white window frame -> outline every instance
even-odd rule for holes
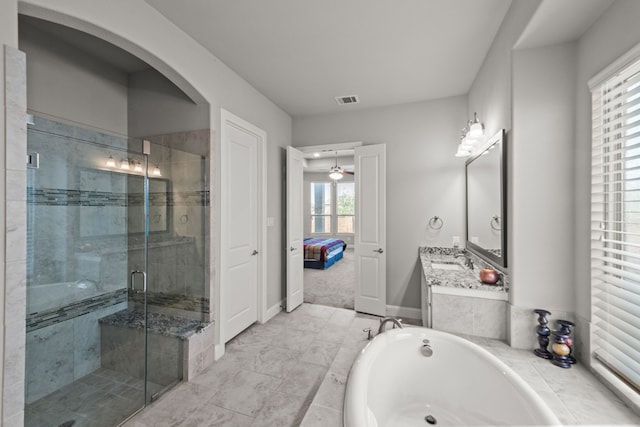
[[[307,213],[310,217],[311,230],[309,230],[310,234],[316,236],[330,236],[335,234],[335,228],[333,215],[335,210],[335,194],[336,192],[335,185],[330,185],[331,192],[330,199],[330,214],[319,214]],[[313,225],[315,217],[329,217],[330,219],[329,224],[330,228],[330,232],[317,232],[313,231]],[[314,194],[313,193],[313,188],[314,184],[332,184],[335,182],[327,179],[326,181],[320,180],[314,181],[309,182],[310,190],[310,195]]]
[[[349,181],[340,182],[335,180],[314,180],[309,181],[310,195],[312,194],[312,189],[314,184],[331,184],[331,191],[330,214],[316,214],[308,213],[311,226],[313,230],[313,218],[319,216],[328,216],[331,218],[330,223],[331,231],[327,233],[327,232],[320,233],[309,230],[310,234],[314,236],[355,236],[355,215],[338,215],[337,210],[338,207],[337,202],[337,186],[341,183],[353,183],[355,193],[355,182]],[[350,233],[346,232],[338,232],[338,216],[352,216],[354,219],[354,232]]]
[[[355,181],[336,181],[335,186],[335,198],[334,196],[335,201],[333,213],[335,214],[335,235],[353,236],[355,233],[355,205],[354,208],[354,214],[350,215],[338,214],[338,189],[337,187],[341,184],[353,184],[354,196],[355,197]],[[354,226],[354,232],[340,232],[338,229],[338,217],[352,217]]]
[[[633,273],[640,270],[640,246],[635,247],[625,242],[626,227],[630,222],[623,215],[629,211],[622,205],[631,190],[628,186],[629,178],[629,171],[624,170],[631,158],[622,156],[629,150],[629,141],[635,141],[637,137],[626,133],[624,126],[626,116],[616,117],[617,113],[629,113],[624,83],[633,76],[640,76],[640,43],[589,81],[589,86],[592,92],[592,185],[591,208],[591,284],[590,364],[593,370],[604,381],[628,404],[640,408],[640,381],[637,374],[640,370],[640,328],[631,326],[623,319],[629,315],[618,307],[636,299],[636,307],[629,310],[637,312],[640,307],[640,273]],[[636,356],[628,357],[625,353],[634,354],[633,345],[638,346]],[[630,333],[620,333],[620,325]],[[611,98],[616,94],[624,94],[619,98]],[[640,148],[639,142],[633,148]],[[631,126],[640,125],[640,121]]]

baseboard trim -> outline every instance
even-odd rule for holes
[[[282,311],[282,307],[284,306],[284,300],[282,300],[269,308],[268,308],[266,313],[265,314],[264,323],[268,322],[268,321],[274,317],[281,311]]]
[[[416,308],[399,306],[391,305],[386,305],[386,315],[404,318],[422,320],[422,314],[421,309]]]
[[[223,344],[219,344],[214,346],[214,360],[216,361],[218,360],[224,355],[225,351],[225,345]]]

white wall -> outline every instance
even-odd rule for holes
[[[203,129],[209,128],[210,113],[208,104],[204,103],[197,104],[187,96],[165,77],[154,69],[128,74],[128,135],[132,137],[141,137]]]
[[[512,200],[512,208],[510,216],[513,248],[511,252],[513,263],[511,267],[513,286],[510,297],[511,304],[525,309],[544,308],[552,312],[574,312],[573,246],[574,242],[573,164],[574,118],[576,55],[575,42],[547,47],[513,51],[513,121],[514,137],[511,142],[512,178],[510,196]]]
[[[513,250],[514,235],[513,220],[513,151],[510,147],[516,143],[512,125],[512,76],[511,53],[513,47],[528,22],[540,3],[540,0],[514,0],[506,15],[468,94],[468,108],[467,112],[470,117],[476,111],[485,126],[485,138],[489,138],[501,129],[506,129],[507,165],[507,192],[506,196],[507,210],[507,271],[511,272],[514,261]],[[512,282],[512,290],[516,287],[517,283]]]
[[[554,318],[574,318],[575,304],[575,285],[572,254],[574,250],[574,208],[572,203],[574,187],[572,172],[574,165],[572,148],[574,139],[575,89],[576,57],[575,46],[569,44],[529,50],[511,51],[539,5],[540,1],[514,0],[469,94],[469,114],[476,110],[485,123],[488,136],[501,127],[507,130],[507,171],[508,260],[512,283],[510,293],[509,328],[509,342],[514,347],[531,348],[535,343],[533,308],[545,308],[551,310]]]
[[[512,128],[511,123],[511,50],[531,17],[539,5],[540,0],[513,0],[512,4],[507,13],[468,94],[468,116],[472,116],[473,112],[477,112],[480,119],[485,125],[485,135],[492,136],[500,129],[505,128],[509,134]]]
[[[415,308],[420,308],[420,267],[418,263],[418,249],[419,245],[440,246],[452,246],[453,236],[464,236],[464,159],[453,157],[458,144],[460,129],[467,123],[466,97],[462,96],[430,101],[336,114],[295,118],[293,124],[293,137],[295,146],[315,145],[353,141],[362,141],[366,144],[387,144],[387,304]],[[435,233],[427,227],[428,219],[436,215],[444,220],[443,228]]]
[[[127,136],[127,74],[111,65],[101,61],[85,52],[61,42],[56,38],[41,31],[29,23],[21,22],[19,30],[20,37],[19,48],[27,54],[28,106],[30,113],[73,122],[94,129]]]
[[[576,291],[576,306],[578,318],[586,322],[590,320],[591,303],[590,280],[590,226],[591,124],[591,97],[587,84],[588,80],[634,46],[640,42],[640,26],[637,21],[640,16],[640,3],[636,0],[617,0],[589,29],[580,39],[577,48],[577,76],[575,83],[577,87],[576,100],[576,134],[574,151],[575,161],[575,227],[574,256]]]
[[[640,2],[632,0],[617,0],[586,32],[577,42],[511,52],[512,47],[539,3],[517,0],[512,5],[469,95],[469,112],[477,111],[487,126],[488,135],[497,127],[505,127],[509,135],[508,211],[509,215],[509,256],[513,287],[511,293],[511,345],[530,347],[531,324],[534,319],[529,310],[535,307],[546,308],[558,315],[573,317],[579,322],[576,328],[576,344],[581,354],[588,354],[588,321],[590,314],[589,228],[591,107],[587,80],[640,41],[640,28],[636,22],[640,12]]]

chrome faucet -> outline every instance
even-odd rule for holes
[[[465,256],[465,261],[464,265],[468,268],[472,270],[473,270],[474,267],[472,259],[468,256]]]
[[[428,339],[424,339],[423,342],[423,344],[421,348],[422,354],[426,357],[430,357],[433,355],[433,351],[430,345],[430,343]]]
[[[394,317],[386,317],[380,320],[380,325],[378,330],[378,334],[384,332],[384,328],[386,323],[390,322],[393,323],[393,328],[403,328],[403,326],[401,323],[401,319],[397,319]]]

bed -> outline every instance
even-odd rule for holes
[[[332,238],[304,238],[304,268],[323,269],[327,269],[342,258],[347,245],[343,240]]]

